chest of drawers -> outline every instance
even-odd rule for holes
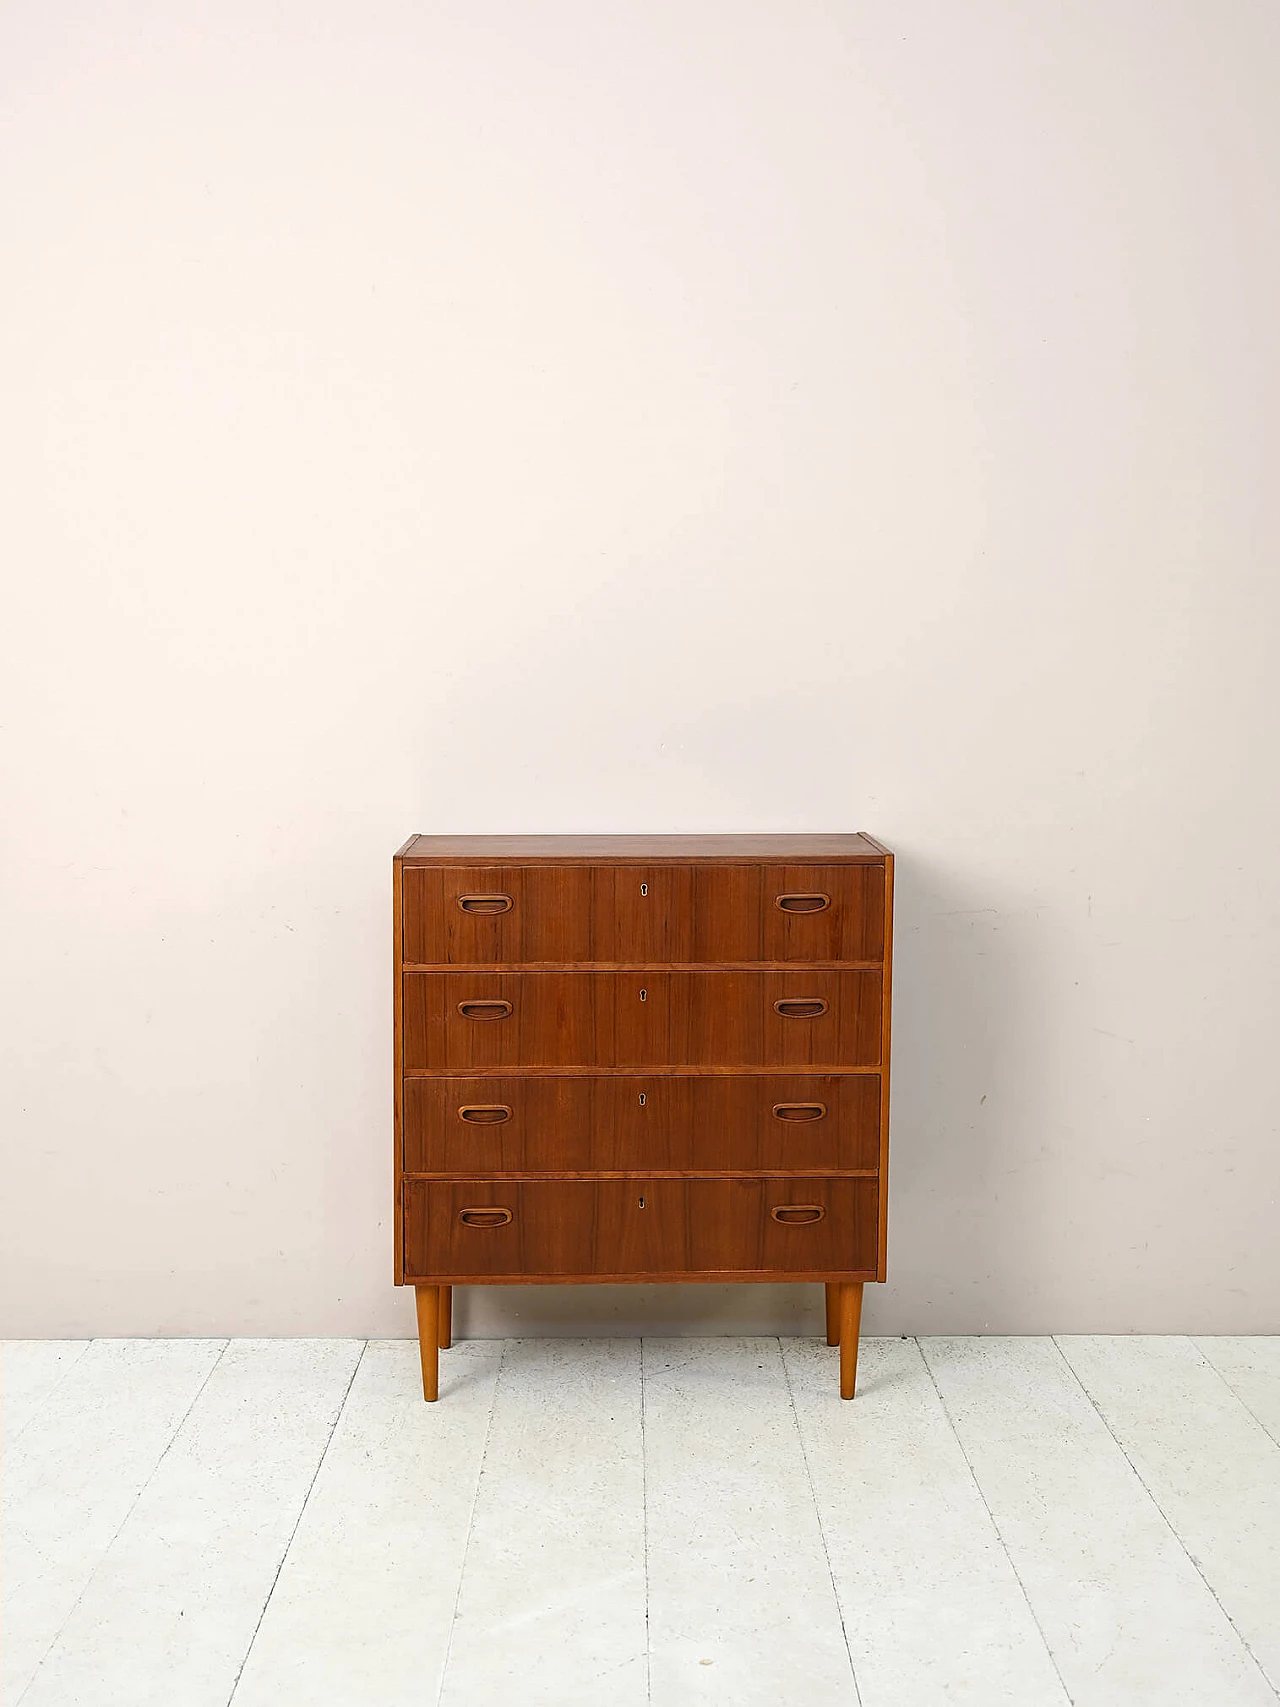
[[[450,1344],[452,1287],[459,1284],[812,1281],[826,1285],[827,1343],[840,1346],[841,1396],[853,1397],[863,1282],[885,1278],[893,856],[870,836],[412,837],[394,858],[396,1283],[415,1286],[425,1398],[438,1395],[438,1350]]]

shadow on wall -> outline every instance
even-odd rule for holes
[[[992,1288],[1015,1286],[1035,1265],[1046,1205],[1035,1201],[1035,1170],[1026,1168],[1029,1146],[1043,1130],[1043,1034],[1034,960],[1043,951],[1038,914],[1026,898],[967,888],[950,870],[897,855],[889,1283],[868,1288],[863,1331],[873,1334],[915,1333],[925,1323],[975,1324]],[[746,1285],[459,1288],[454,1297],[459,1337],[577,1335],[585,1331],[623,1335],[820,1335],[824,1326],[821,1288],[813,1285]],[[1002,1272],[992,1268],[993,1250],[1000,1250]]]
[[[1048,1048],[1044,924],[1033,898],[969,886],[947,868],[900,855],[897,860],[888,1282],[869,1291],[864,1322],[867,1333],[981,1332],[991,1297],[1029,1286],[1048,1230],[1043,1168],[1032,1165],[1049,1140],[1045,1101]]]
[[[659,1336],[816,1335],[824,1330],[823,1293],[819,1286],[748,1284],[706,1285],[662,1285],[469,1287],[454,1289],[456,1334],[459,1338],[609,1335],[628,1337]]]

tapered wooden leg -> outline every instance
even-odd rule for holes
[[[451,1345],[452,1286],[443,1285],[438,1289],[440,1294],[438,1344],[440,1349],[449,1349]]]
[[[852,1399],[855,1393],[863,1282],[843,1283],[840,1288],[839,1326],[840,1330],[840,1390],[842,1399]]]
[[[839,1344],[839,1298],[840,1288],[838,1283],[825,1283],[826,1325],[826,1342],[829,1347]]]
[[[435,1401],[438,1396],[438,1345],[441,1289],[437,1286],[416,1286],[416,1301],[424,1400]]]

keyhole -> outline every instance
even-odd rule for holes
[[[644,1106],[646,1102],[646,1093],[641,1092],[639,1095],[639,1102],[640,1106]]]
[[[642,883],[640,887],[640,892],[642,896],[647,896],[648,892],[648,887],[647,883]]]
[[[642,988],[639,993],[640,1001],[643,1002],[647,1000],[647,991]]]
[[[644,1197],[640,1197],[638,1201],[638,1205],[642,1210],[645,1206],[645,1201]]]

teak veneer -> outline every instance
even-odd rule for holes
[[[412,837],[394,858],[396,1283],[415,1286],[425,1399],[438,1396],[438,1350],[450,1346],[455,1284],[817,1281],[825,1285],[827,1342],[840,1347],[840,1395],[854,1396],[863,1282],[885,1279],[893,855],[862,832],[857,835],[641,837]]]

